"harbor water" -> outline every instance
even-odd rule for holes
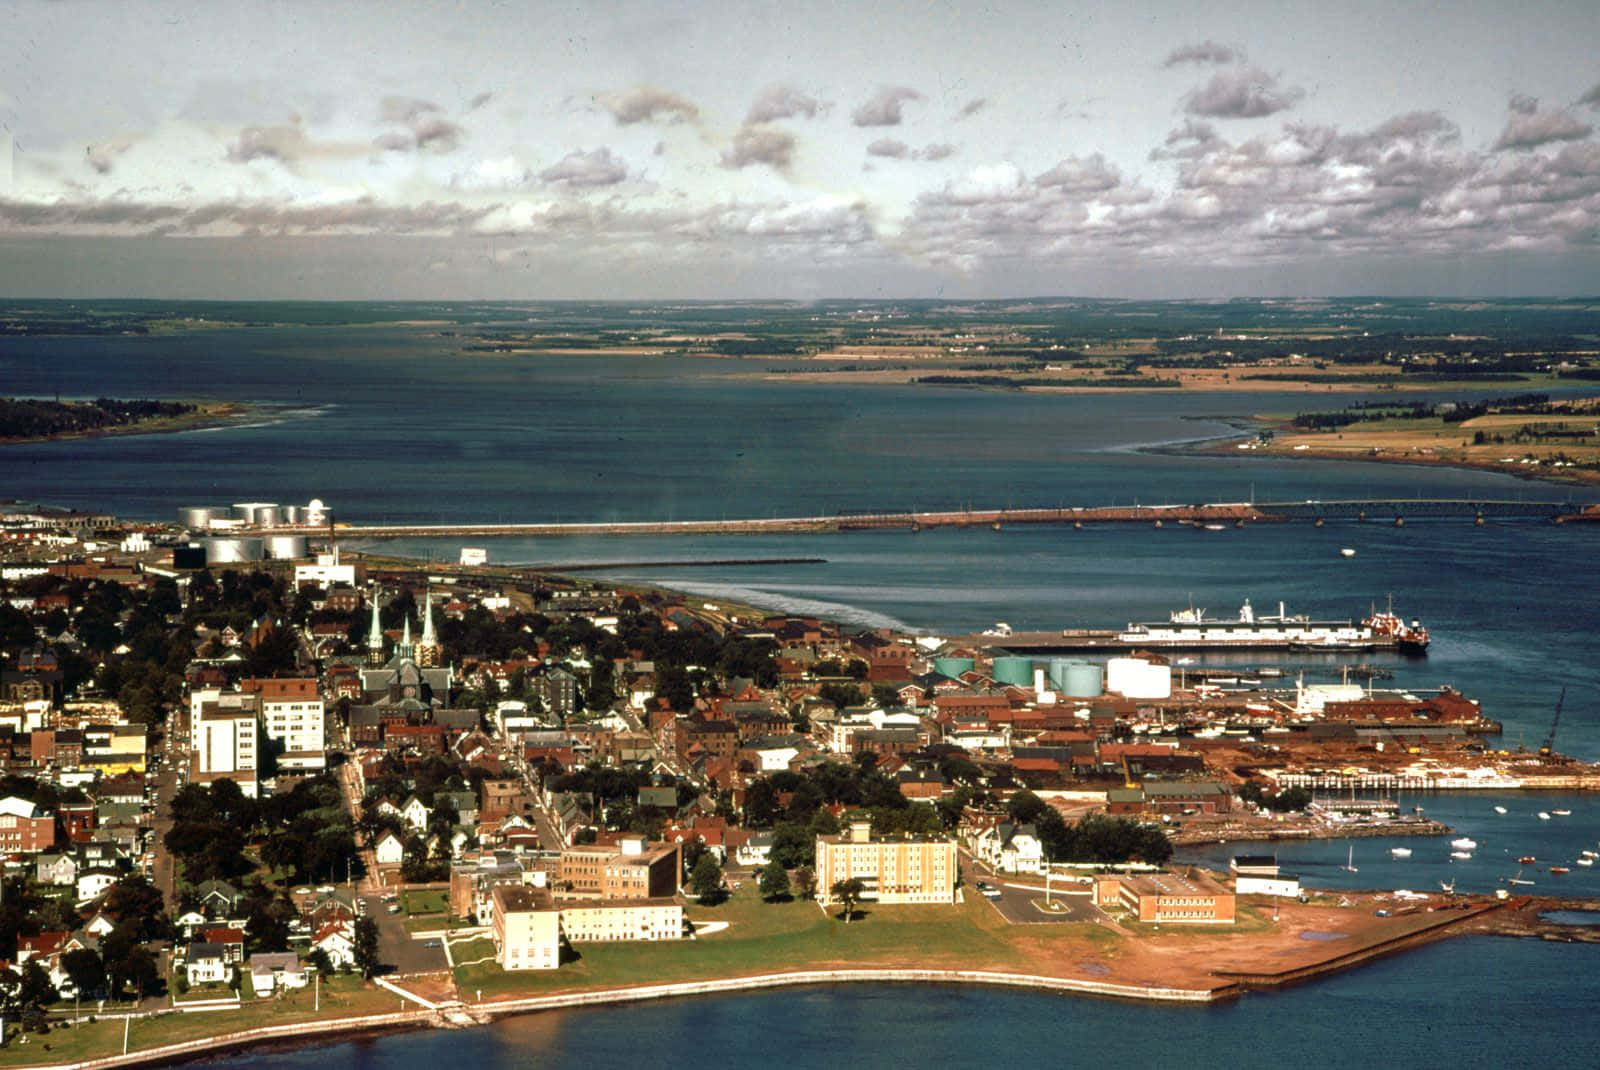
[[[0,352],[0,394],[204,398],[259,405],[250,420],[214,430],[0,446],[0,496],[171,521],[182,506],[323,498],[341,522],[637,520],[826,514],[864,510],[1415,497],[1597,501],[1599,493],[1451,469],[1175,453],[1173,443],[1228,434],[1255,415],[1312,408],[1304,395],[1167,393],[1082,397],[771,381],[760,361],[464,357],[455,342],[414,328],[219,329],[150,337],[7,338]],[[1185,527],[1019,528],[801,536],[470,540],[498,563],[686,562],[592,573],[610,582],[655,583],[768,608],[947,635],[979,630],[1003,619],[1018,628],[1114,627],[1192,604],[1230,616],[1248,596],[1257,609],[1356,618],[1393,595],[1396,612],[1423,620],[1435,637],[1428,656],[1204,655],[1195,665],[1280,669],[1284,681],[1333,682],[1351,660],[1376,662],[1400,688],[1458,687],[1506,727],[1496,747],[1537,749],[1549,732],[1557,693],[1568,692],[1555,748],[1600,759],[1594,562],[1600,559],[1600,525],[1409,520],[1403,528],[1374,521],[1262,526],[1208,533]],[[1228,1062],[1235,1065],[1591,1066],[1600,1045],[1600,989],[1584,981],[1600,964],[1596,947],[1470,937],[1431,946],[1303,987],[1203,1009],[1132,1005],[1013,992],[871,986],[799,990],[528,1016],[479,1030],[395,1037],[228,1058],[229,1065],[422,1068],[446,1060],[489,1066],[752,1064],[987,1064],[1006,1059]],[[1600,895],[1600,873],[1573,863],[1600,840],[1600,806],[1590,796],[1451,793],[1400,797],[1479,842],[1470,860],[1452,860],[1445,840],[1352,840],[1356,874],[1341,870],[1352,847],[1338,841],[1187,847],[1179,855],[1224,867],[1230,853],[1272,850],[1311,887],[1491,891],[1516,875],[1520,856],[1537,893]],[[454,562],[463,539],[381,544],[387,549]],[[824,562],[742,567],[693,561],[799,557]]]

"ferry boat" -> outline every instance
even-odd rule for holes
[[[1317,620],[1305,615],[1290,615],[1280,601],[1277,614],[1258,614],[1247,599],[1234,619],[1207,617],[1205,610],[1191,607],[1170,612],[1166,622],[1132,622],[1117,637],[1121,644],[1145,648],[1191,650],[1245,648],[1329,652],[1362,652],[1388,649],[1408,653],[1424,653],[1429,641],[1427,630],[1414,620],[1409,626],[1391,611],[1375,611],[1360,623],[1350,620]]]

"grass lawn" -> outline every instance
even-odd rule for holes
[[[474,962],[480,959],[493,959],[495,952],[493,941],[485,937],[477,937],[451,944],[450,950],[453,962]]]
[[[468,923],[445,915],[434,914],[409,917],[404,920],[403,926],[408,933],[429,932],[471,927]]]
[[[130,1051],[227,1032],[325,1017],[385,1012],[399,1009],[399,1001],[390,993],[365,984],[358,976],[336,976],[321,983],[321,1015],[313,1013],[314,995],[311,986],[280,998],[246,1000],[238,1010],[168,1014],[133,1021],[128,1032]],[[19,1045],[15,1040],[0,1052],[0,1067],[71,1061],[121,1053],[124,1023],[120,1020],[104,1019],[64,1030],[57,1028],[46,1036],[30,1036],[27,1044]]]
[[[507,974],[491,963],[457,969],[457,986],[464,995],[481,990],[486,998],[543,994],[583,988],[674,982],[792,970],[862,967],[892,967],[1036,971],[1068,948],[1104,947],[1108,933],[1093,925],[1028,926],[1026,934],[1009,925],[978,896],[960,905],[863,906],[854,921],[846,923],[823,913],[813,901],[766,904],[749,884],[717,907],[692,906],[686,911],[693,922],[727,922],[729,928],[692,940],[657,943],[578,944],[579,960],[563,964],[559,970]]]
[[[448,893],[441,889],[419,889],[400,892],[400,902],[407,915],[430,914],[440,914],[448,911]]]

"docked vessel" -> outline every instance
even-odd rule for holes
[[[1250,648],[1342,653],[1387,650],[1416,654],[1425,652],[1430,636],[1417,620],[1408,625],[1390,610],[1376,611],[1359,623],[1352,620],[1317,620],[1305,615],[1289,614],[1280,601],[1277,614],[1257,614],[1247,599],[1235,619],[1207,617],[1204,609],[1189,608],[1173,611],[1166,622],[1133,622],[1116,637],[1121,644],[1145,648],[1191,650]]]

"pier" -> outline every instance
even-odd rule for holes
[[[340,523],[334,533],[348,538],[521,537],[825,534],[879,530],[916,531],[943,528],[1003,528],[1013,525],[1057,525],[1078,529],[1107,524],[1192,527],[1198,530],[1223,530],[1261,523],[1309,522],[1319,526],[1329,522],[1375,522],[1402,526],[1409,520],[1463,519],[1480,525],[1489,521],[1600,522],[1600,506],[1582,506],[1572,502],[1419,498],[1276,502],[1253,502],[976,509],[936,511],[864,511],[812,516],[633,521],[384,523]],[[265,536],[319,531],[302,524],[237,529]]]

